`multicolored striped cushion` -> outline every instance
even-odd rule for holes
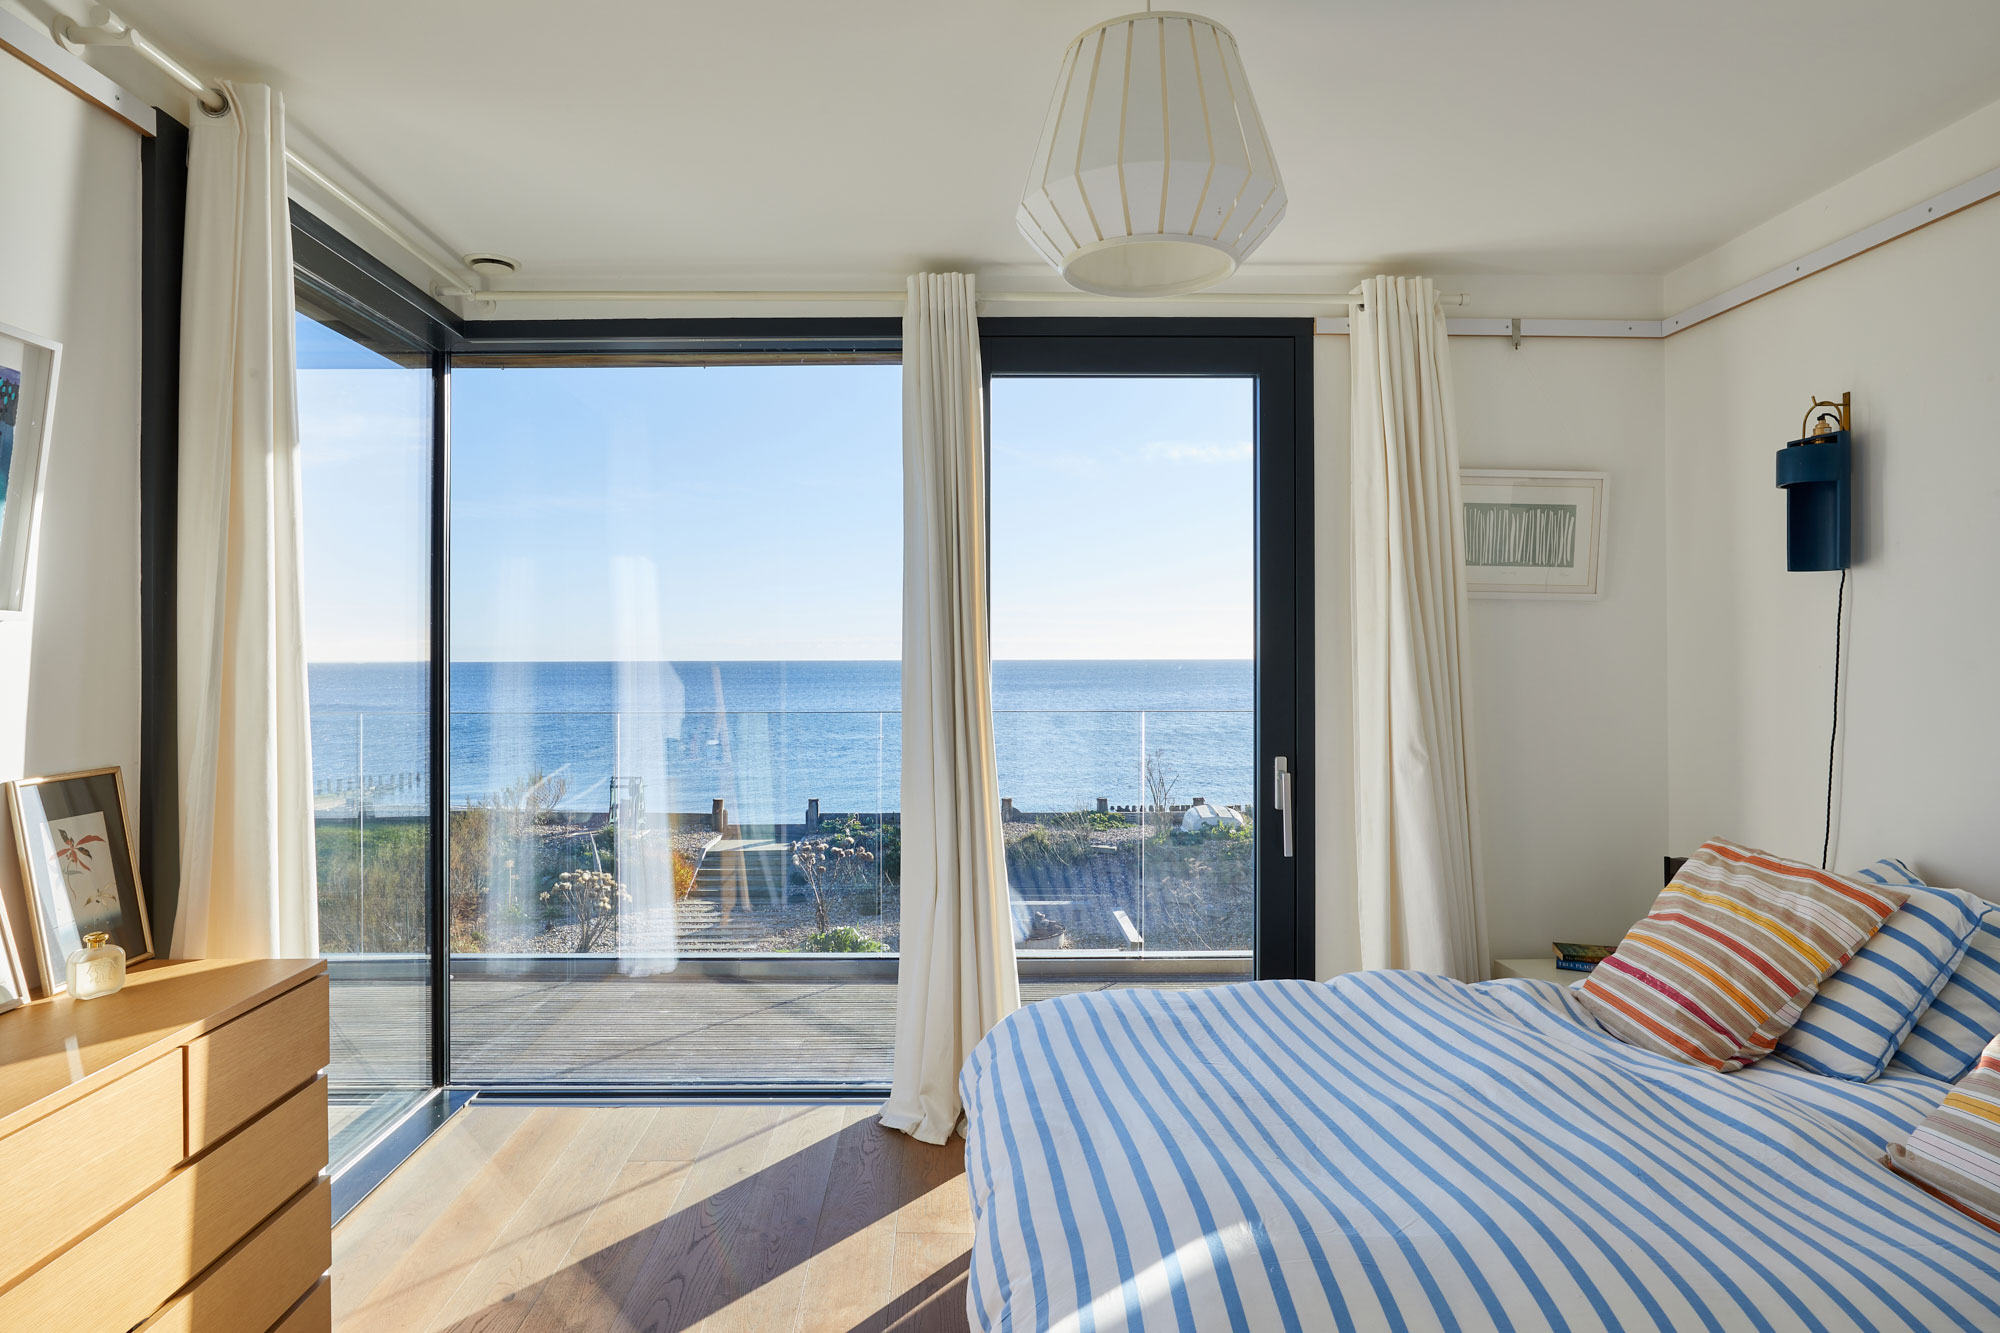
[[[1779,1053],[1817,1073],[1858,1081],[1870,1081],[1880,1074],[1937,994],[1950,980],[1988,906],[1971,894],[1925,886],[1902,861],[1884,858],[1854,877],[1906,891],[1907,901],[1841,969],[1825,981],[1794,1027],[1778,1041]]]
[[[1946,1096],[1942,1105],[1916,1126],[1903,1144],[1889,1147],[1884,1163],[1977,1220],[2000,1230],[2000,1036],[1987,1045],[1973,1067]]]
[[[1621,1040],[1678,1060],[1729,1072],[1768,1055],[1810,1001],[1819,984],[1844,964],[1905,901],[1905,891],[1839,875],[1717,839],[1701,846],[1608,959],[1591,972],[1577,996],[1604,1028]]]
[[[1956,1082],[1978,1060],[1984,1048],[2000,1031],[2000,906],[1989,904],[1952,976],[1910,1032],[1888,1067],[1905,1069],[1948,1082]]]

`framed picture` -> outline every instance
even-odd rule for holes
[[[61,352],[61,345],[5,324],[0,324],[0,619],[23,617],[27,613],[36,534]]]
[[[1597,472],[1486,470],[1461,471],[1461,489],[1469,595],[1484,598],[1592,599],[1602,596],[1609,475]]]
[[[45,992],[52,995],[65,988],[67,954],[83,946],[83,935],[101,930],[125,951],[128,963],[151,957],[152,945],[127,816],[121,769],[114,767],[8,783],[8,801]]]

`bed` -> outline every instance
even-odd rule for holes
[[[1865,1085],[1814,1075],[1772,1059],[1726,1076],[1675,1063],[1614,1040],[1559,986],[1524,979],[1469,985],[1413,972],[1368,972],[1326,982],[1262,982],[1198,991],[1117,990],[1068,996],[1022,1008],[984,1039],[961,1073],[975,1232],[967,1301],[974,1324],[986,1329],[1712,1329],[1992,1329],[2000,1326],[2000,1236],[1887,1171],[1876,1158],[1945,1096],[1947,1084],[1897,1071]]]

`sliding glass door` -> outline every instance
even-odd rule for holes
[[[864,326],[444,325],[441,314],[309,228],[294,231],[300,259],[299,383],[308,542],[307,606],[322,936],[333,976],[335,1161],[402,1142],[458,1089],[563,1093],[614,1089],[779,1090],[877,1088],[890,1079],[900,938],[902,469],[901,374],[893,321]],[[990,598],[1000,793],[1025,998],[1119,985],[1187,986],[1311,972],[1310,830],[1300,811],[1311,808],[1309,331],[1287,322],[996,320],[982,328],[990,415]]]
[[[1280,336],[1164,320],[1084,334],[1093,322],[989,321],[984,341],[990,424],[991,587],[995,736],[1024,995],[1032,1000],[1088,975],[1102,984],[1188,986],[1311,971],[1304,818],[1280,806],[1286,789],[1302,808],[1307,765],[1310,630],[1309,463],[1297,434],[1301,330]]]
[[[321,950],[330,958],[333,1024],[329,1081],[331,1156],[336,1167],[393,1123],[433,1087],[430,877],[430,525],[433,378],[427,353],[302,285],[295,330],[305,544],[305,634],[310,703]]]

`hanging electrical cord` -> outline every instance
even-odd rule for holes
[[[1841,655],[1844,600],[1848,571],[1842,568],[1837,597],[1833,674],[1832,727],[1830,736],[1825,821],[1822,856],[1822,870],[1829,868],[1835,780],[1835,767],[1839,733],[1839,708],[1841,688]]]

